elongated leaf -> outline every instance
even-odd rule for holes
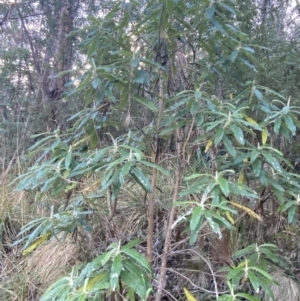
[[[256,293],[257,292],[258,292],[260,286],[259,282],[260,283],[259,279],[260,280],[250,269],[248,272],[248,276],[251,283]]]
[[[268,163],[277,171],[280,172],[282,172],[282,169],[280,164],[276,158],[272,155],[267,153],[263,153],[263,155]]]
[[[252,266],[248,268],[257,272],[270,281],[274,281],[273,280],[272,276],[265,271],[255,266]]]
[[[294,135],[296,131],[296,127],[294,123],[292,118],[288,115],[283,115],[283,119],[284,119],[286,125],[293,135]]]
[[[288,210],[288,220],[289,224],[292,224],[294,220],[296,211],[296,206],[291,206]]]
[[[105,255],[101,261],[101,265],[104,266],[113,256],[117,251],[116,249],[113,249],[111,250],[105,254]]]
[[[244,145],[245,143],[244,139],[244,135],[242,129],[237,126],[233,124],[230,125],[230,126],[235,138],[240,144]]]
[[[136,251],[135,250],[122,248],[121,251],[124,255],[125,254],[130,257],[133,261],[133,262],[137,262],[137,265],[144,268],[145,269],[149,272],[151,271],[151,267],[149,263],[145,257]]]
[[[224,135],[224,128],[222,127],[220,127],[216,133],[214,137],[214,144],[217,145],[221,142]]]
[[[260,153],[256,150],[254,149],[251,153],[250,158],[251,162],[255,161],[256,160]]]
[[[124,270],[122,270],[121,275],[122,279],[131,289],[135,291],[135,292],[142,300],[146,300],[147,294],[147,293],[149,286],[147,285],[145,285],[145,279],[142,278],[142,275],[137,275],[132,273],[126,269]]]
[[[260,221],[262,221],[262,218],[252,210],[249,208],[235,202],[231,201],[227,202],[231,204],[231,205],[244,211],[251,216],[259,220]]]
[[[184,293],[187,299],[187,301],[197,301],[197,299],[191,294],[193,293],[190,293],[185,287],[184,289]]]
[[[88,279],[87,284],[86,282],[84,286],[79,287],[77,291],[80,292],[84,291],[84,289],[88,292],[95,289],[96,284],[97,285],[97,289],[99,289],[99,285],[100,283],[104,283],[107,279],[109,275],[109,272],[107,271],[103,271],[96,276],[91,278],[92,279]],[[108,282],[107,284],[103,287],[108,286]]]
[[[222,191],[226,197],[228,196],[230,192],[229,185],[228,181],[224,178],[223,177],[219,177],[218,180],[219,185]]]
[[[228,281],[229,280],[236,276],[237,275],[241,276],[239,277],[241,278],[243,274],[244,268],[243,266],[238,266],[240,267],[237,267],[231,270],[230,271],[227,276]]]
[[[134,95],[134,99],[145,106],[149,108],[151,111],[156,112],[158,111],[158,109],[151,100],[145,98],[141,96],[137,96],[139,95],[135,96]]]
[[[110,284],[112,288],[113,292],[115,290],[117,286],[119,281],[119,277],[122,270],[122,258],[121,254],[119,254],[115,256],[112,263],[110,274]]]
[[[222,236],[221,230],[219,225],[214,219],[210,211],[211,210],[204,210],[204,214],[206,218],[206,219],[214,233],[218,234],[219,238],[223,237]]]
[[[65,167],[68,169],[70,166],[72,161],[72,157],[73,155],[71,149],[70,149],[67,154],[66,156],[65,163]]]
[[[265,254],[266,256],[267,257],[275,263],[279,263],[277,262],[279,261],[277,256],[271,251],[268,249],[264,248],[260,246],[260,252]]]
[[[233,7],[232,7],[228,5],[222,1],[218,1],[217,3],[233,15],[236,15],[236,12]],[[244,48],[246,48],[245,46]]]
[[[277,118],[274,124],[274,130],[275,134],[278,134],[281,126],[281,118]]]
[[[126,249],[130,249],[135,246],[139,244],[141,241],[140,239],[135,239],[131,241],[123,246],[122,246],[121,250]]]
[[[235,296],[243,298],[242,300],[246,299],[250,301],[261,301],[261,299],[255,296],[244,293],[236,293]]]
[[[233,257],[234,259],[239,258],[247,254],[253,253],[254,252],[256,248],[256,244],[252,244],[245,248],[237,251],[233,254]]]
[[[210,213],[215,222],[222,226],[224,226],[229,229],[233,229],[234,227],[221,215],[220,214],[213,211],[210,211]]]
[[[207,8],[206,13],[206,17],[209,19],[214,15],[215,11],[215,7],[213,6],[209,6],[211,7]]]
[[[206,145],[205,150],[204,152],[207,153],[209,149],[210,149],[213,144],[213,141],[210,139],[209,139]]]
[[[236,157],[236,150],[232,143],[227,137],[226,134],[223,138],[223,142],[226,148],[231,155],[232,157]]]
[[[269,134],[267,129],[265,127],[262,132],[262,142],[261,140],[262,145],[265,145],[267,141],[267,139]]]
[[[255,87],[254,92],[255,96],[260,100],[262,101],[263,100],[263,96],[261,92],[257,89]]]
[[[133,162],[129,161],[125,163],[122,168],[120,173],[122,176],[126,176],[130,171],[131,168],[133,164]]]
[[[140,60],[142,61],[142,62],[151,66],[156,67],[163,70],[166,70],[162,65],[157,62],[156,61],[144,58]]]
[[[30,254],[40,245],[44,242],[48,240],[51,236],[52,234],[53,233],[49,232],[43,235],[39,238],[34,241],[31,245],[24,250],[22,254],[25,256],[29,255]]]
[[[202,207],[198,207],[194,209],[191,216],[190,225],[191,236],[190,237],[190,244],[194,244],[197,240],[199,231],[202,225],[203,221],[203,209]]]
[[[130,174],[135,181],[147,192],[151,192],[152,189],[151,184],[148,178],[140,168],[135,167],[131,169]]]
[[[246,120],[250,123],[254,125],[258,126],[258,124],[255,120],[250,117],[246,117]]]
[[[254,172],[255,177],[259,177],[262,169],[262,163],[259,159],[255,159],[253,163],[252,164],[253,174]]]
[[[162,173],[167,176],[170,175],[170,172],[166,169],[159,165],[149,162],[149,161],[142,160],[140,161],[143,165],[154,168],[161,172]]]

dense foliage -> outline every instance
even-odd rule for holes
[[[297,247],[300,184],[298,170],[300,155],[298,150],[299,106],[299,63],[298,6],[293,7],[286,1],[185,1],[181,0],[65,2],[58,1],[40,1],[0,6],[4,16],[0,22],[6,42],[1,47],[0,91],[2,115],[1,126],[3,172],[2,181],[13,178],[11,186],[26,193],[27,198],[21,209],[22,218],[13,223],[12,210],[19,211],[3,202],[3,215],[0,220],[3,258],[13,258],[19,264],[13,253],[22,253],[28,265],[52,250],[74,250],[73,262],[69,260],[55,277],[42,278],[34,290],[29,285],[43,269],[37,264],[32,273],[28,272],[21,300],[160,300],[164,299],[183,300],[282,300],[276,286],[285,281],[288,293],[284,297],[294,301],[300,294],[295,279],[299,264]],[[4,289],[3,298],[14,300],[10,281],[4,279],[0,284]],[[49,262],[59,262],[59,253],[46,257]]]

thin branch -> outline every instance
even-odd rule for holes
[[[35,67],[39,75],[41,74],[41,71],[39,63],[38,64],[39,60],[33,41],[26,26],[22,15],[20,10],[19,8],[18,12],[21,22],[23,28],[26,35],[27,36],[30,47],[32,54]]]
[[[14,4],[11,4],[11,5],[6,13],[4,17],[0,23],[0,26],[4,25],[4,23],[10,19],[11,13],[14,6]]]

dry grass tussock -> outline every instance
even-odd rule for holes
[[[70,241],[61,242],[54,238],[47,243],[41,246],[30,256],[25,260],[26,270],[27,275],[32,279],[36,279],[37,285],[42,292],[52,283],[56,280],[67,271],[69,267],[73,266],[79,262],[80,255],[80,250],[79,246],[75,244]]]
[[[300,300],[300,292],[299,287],[295,281],[291,278],[279,271],[276,271],[271,274],[274,279],[279,284],[272,284],[271,289],[274,295],[274,300],[269,296],[267,295],[265,298],[266,301],[297,301]]]
[[[52,239],[40,246],[31,254],[27,257],[21,256],[22,252],[21,245],[12,247],[12,243],[16,240],[21,227],[36,217],[38,209],[34,203],[34,195],[14,191],[12,187],[7,183],[3,183],[0,188],[0,300],[15,301],[23,300],[30,301],[36,301],[41,294],[50,284],[64,274],[69,267],[74,265],[78,261],[79,255],[79,246],[72,243],[68,240],[63,243],[55,239]]]
[[[32,254],[24,258],[16,257],[12,259],[13,256],[8,255],[3,258],[6,265],[1,272],[0,289],[0,300],[13,300],[17,301],[21,300],[32,301],[38,300],[41,294],[45,291],[47,287],[71,269],[71,267],[77,264],[80,257],[80,250],[79,246],[69,241],[61,242],[56,239],[52,239],[37,248]]]

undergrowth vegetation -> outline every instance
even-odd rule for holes
[[[300,267],[298,250],[300,189],[298,169],[299,100],[293,91],[288,94],[285,88],[269,87],[263,61],[268,58],[270,65],[278,63],[276,56],[268,56],[273,51],[260,41],[261,26],[254,27],[252,35],[243,32],[246,23],[259,18],[259,14],[245,15],[243,4],[233,1],[145,1],[111,2],[106,13],[88,18],[88,23],[72,33],[80,41],[79,50],[84,62],[81,68],[61,72],[61,78],[68,72],[72,73],[72,81],[66,84],[65,103],[79,97],[85,106],[67,120],[68,126],[36,134],[16,176],[2,179],[0,210],[1,261],[0,266],[0,300],[79,300],[189,300],[291,300],[300,298],[296,274]]]

